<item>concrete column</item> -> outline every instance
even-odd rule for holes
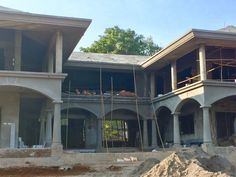
[[[206,64],[206,60],[205,49],[205,45],[200,45],[199,52],[199,62],[200,74],[200,78],[201,82],[202,80],[206,80],[207,79]]]
[[[56,57],[55,67],[56,73],[62,73],[62,69],[63,55],[63,38],[62,33],[58,31],[56,34],[56,55],[55,59]]]
[[[150,97],[153,98],[156,96],[156,87],[155,78],[155,74],[153,71],[150,75]]]
[[[203,111],[203,143],[206,144],[212,144],[211,129],[210,125],[209,110],[210,106],[203,106],[201,107]]]
[[[173,61],[171,64],[171,83],[172,91],[177,89],[177,72],[176,65],[176,61]]]
[[[53,73],[54,71],[54,57],[52,52],[50,52],[48,58],[48,71],[49,73]]]
[[[50,147],[52,142],[52,114],[51,110],[47,110],[47,114],[46,127],[46,147]]]
[[[40,133],[39,144],[43,145],[45,141],[45,120],[42,114],[40,117]]]
[[[179,114],[181,113],[175,112],[177,113],[173,113],[173,122],[174,128],[173,126],[174,134],[174,145],[176,146],[180,146],[180,137],[179,122]]]
[[[145,119],[143,119],[143,145],[144,149],[147,148],[148,148],[148,135],[147,124],[147,120]]]
[[[156,123],[155,119],[153,119],[152,122],[152,146],[153,148],[157,147],[157,136]]]
[[[54,107],[54,114],[53,131],[52,148],[52,156],[57,156],[61,154],[59,153],[62,153],[61,135],[61,106],[62,102],[61,100],[57,101],[59,100],[55,100],[53,101]]]
[[[102,149],[102,138],[103,140],[102,134],[103,136],[102,130],[102,126],[103,128],[102,123],[102,119],[100,118],[98,119],[97,120],[97,147],[98,151],[100,149]]]
[[[16,144],[16,124],[14,123],[10,123],[10,148],[16,148],[17,147]]]
[[[22,32],[17,30],[15,32],[15,39],[14,54],[15,52],[14,59],[15,59],[14,66],[14,70],[16,71],[20,71],[21,69],[21,57],[22,41]]]

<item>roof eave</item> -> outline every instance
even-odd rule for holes
[[[70,27],[87,28],[90,24],[92,20],[90,19],[77,18],[69,17],[54,16],[48,15],[37,14],[22,12],[0,11],[0,20],[7,20],[11,21],[28,23],[41,24],[48,25],[65,26]]]
[[[193,28],[192,30],[188,32],[181,37],[179,38],[175,41],[170,44],[166,47],[161,50],[152,56],[142,63],[141,64],[142,68],[144,68],[144,69],[148,67],[165,56],[182,45],[187,42],[194,38],[195,36],[194,31],[195,31]]]

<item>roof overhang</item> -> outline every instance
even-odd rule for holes
[[[117,64],[112,63],[98,62],[92,62],[86,61],[88,62],[83,61],[73,60],[68,60],[63,66],[63,68],[67,69],[72,68],[77,68],[75,69],[81,68],[82,70],[82,68],[98,69],[102,68],[103,69],[110,70],[129,71],[133,71],[133,69],[137,70],[141,70],[141,66],[139,65],[126,64],[122,64],[116,63]]]
[[[208,46],[212,46],[231,47],[236,47],[236,33],[217,31],[201,30],[197,29],[193,29],[187,33],[154,55],[152,56],[141,64],[142,68],[152,70],[161,68],[169,64],[174,60],[179,58],[192,51],[198,48],[200,44],[204,44]]]
[[[31,35],[36,35],[39,39],[37,40],[42,40],[42,42],[47,43],[42,39],[46,38],[57,31],[61,31],[63,34],[63,41],[64,49],[63,53],[65,58],[67,59],[79,41],[90,24],[92,20],[88,19],[77,18],[65,17],[55,16],[36,14],[29,13],[18,11],[0,11],[0,28],[5,29],[11,29],[20,30]]]

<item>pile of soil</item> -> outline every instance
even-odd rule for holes
[[[136,176],[145,177],[155,177],[159,176],[164,177],[184,177],[182,176],[189,177],[203,177],[201,176],[208,177],[231,177],[235,175],[236,174],[235,167],[231,165],[231,163],[226,159],[222,157],[218,156],[209,156],[209,155],[199,151],[193,151],[189,152],[181,151],[180,152],[176,152],[172,154],[163,160],[159,163],[153,166],[149,171],[145,172],[141,175],[137,173],[135,174]]]
[[[150,158],[146,160],[139,165],[138,168],[137,168],[132,172],[130,176],[136,177],[141,175],[149,170],[155,165],[161,162],[157,159],[153,158]]]

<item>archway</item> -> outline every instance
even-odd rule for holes
[[[161,142],[161,138],[166,147],[167,147],[173,143],[173,119],[171,113],[171,112],[167,107],[163,106],[156,111],[157,119],[157,121],[160,132],[160,134],[158,134],[157,139],[158,146],[162,146]]]
[[[97,140],[97,120],[95,115],[87,110],[79,108],[68,108],[70,109],[66,109],[62,110],[62,130],[61,128],[62,134],[62,143],[64,148],[67,149],[94,149],[96,148]]]
[[[195,145],[199,145],[202,143],[203,139],[203,128],[202,111],[200,108],[200,104],[194,99],[189,98],[184,100],[179,103],[175,112],[178,113],[179,113],[179,126],[181,141],[181,143],[186,145],[188,146]]]
[[[118,109],[111,112],[109,112],[105,117],[106,119],[104,125],[104,131],[105,131],[103,139],[103,143],[106,147],[106,143],[110,148],[115,147],[139,147],[141,146],[140,141],[140,135],[142,135],[142,129],[143,125],[142,121],[143,117],[139,116],[141,131],[140,133],[139,128],[139,123],[137,117],[137,113],[134,112],[130,110],[124,109]]]
[[[45,140],[45,110],[47,106],[47,103],[51,103],[51,99],[41,93],[34,90],[22,87],[14,86],[1,86],[0,89],[0,108],[1,113],[0,120],[0,147],[3,148],[18,148],[16,147],[23,148],[27,147],[31,148],[35,145],[43,147]]]
[[[219,100],[212,104],[211,110],[211,114],[212,134],[212,138],[214,143],[219,145],[220,146],[227,146],[236,145],[234,142],[236,131],[236,94],[235,96],[231,96],[223,98]]]

